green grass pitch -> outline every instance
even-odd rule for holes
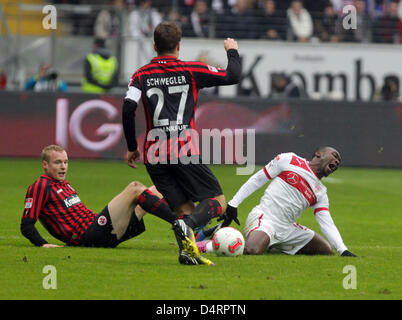
[[[359,258],[346,258],[336,255],[328,257],[314,256],[290,256],[284,255],[242,256],[235,258],[217,257],[213,254],[207,255],[217,266],[183,266],[178,263],[177,248],[173,233],[167,224],[150,215],[145,216],[146,232],[114,249],[76,248],[68,247],[48,249],[34,247],[20,234],[19,227],[26,189],[42,172],[40,161],[36,159],[0,159],[0,208],[0,299],[89,299],[182,300],[225,299],[229,300],[302,299],[402,299],[402,200],[402,170],[341,168],[329,178],[323,180],[328,189],[332,216],[347,246]],[[138,180],[147,185],[152,184],[143,165],[136,169],[131,169],[122,162],[114,161],[89,161],[71,159],[67,179],[78,192],[82,201],[91,209],[99,211],[132,180]],[[248,177],[235,175],[235,166],[210,166],[221,183],[228,201]],[[239,217],[243,227],[247,214],[258,201],[263,192],[263,188],[245,200],[239,210]],[[46,276],[42,269],[48,265],[55,266],[57,274],[57,289],[44,289],[43,280]],[[357,289],[344,289],[343,282],[348,273],[343,273],[344,267],[350,265],[355,266]],[[311,209],[308,209],[298,222],[320,232]],[[51,243],[60,244],[38,223],[38,231]]]

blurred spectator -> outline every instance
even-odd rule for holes
[[[94,29],[94,34],[96,38],[106,39],[110,37],[115,37],[119,35],[121,28],[121,17],[122,11],[125,6],[124,0],[114,0],[112,9],[102,9],[98,14],[96,18]]]
[[[274,0],[265,0],[263,9],[262,13],[258,15],[258,20],[260,31],[260,38],[271,40],[286,40],[287,25],[287,21],[285,11],[276,11],[276,5]]]
[[[327,0],[303,0],[303,3],[304,7],[312,16],[317,13],[322,13],[327,5],[329,1]]]
[[[373,42],[382,43],[394,43],[400,41],[400,36],[399,32],[398,27],[401,23],[401,22],[398,16],[398,4],[396,1],[392,1],[384,4],[384,15],[376,21],[373,25],[372,32]]]
[[[344,14],[343,13],[343,8],[348,5],[353,5],[354,1],[355,0],[330,0],[336,13],[337,13],[340,15]]]
[[[250,9],[254,3],[253,0],[237,0],[232,8],[227,10],[222,14],[217,17],[216,22],[216,36],[219,38],[226,38],[228,37],[236,39],[254,39],[258,37],[258,30],[255,29],[253,22],[255,18],[253,16],[250,11]]]
[[[275,0],[276,8],[279,11],[285,11],[290,8],[291,2],[294,0]]]
[[[399,89],[400,85],[399,84],[399,80],[397,76],[392,75],[390,76],[385,77],[384,81],[384,85],[382,87],[380,92],[380,96],[383,101],[397,101],[399,98]]]
[[[209,18],[208,5],[206,1],[204,0],[196,0],[194,6],[194,8],[191,13],[190,17],[193,34],[192,36],[201,37],[208,37],[210,24],[209,26]]]
[[[398,13],[399,19],[401,19],[402,21],[402,1],[400,0],[399,0],[398,7]]]
[[[0,72],[0,90],[5,90],[7,86],[7,77],[5,73],[4,72]]]
[[[24,86],[24,90],[29,91],[34,91],[38,92],[49,91],[55,92],[57,91],[64,92],[68,91],[68,87],[66,83],[62,80],[58,78],[58,73],[55,71],[50,69],[51,66],[48,64],[41,64],[39,70],[38,74],[28,79]]]
[[[290,7],[287,11],[290,26],[289,30],[290,32],[290,36],[292,40],[296,40],[301,42],[305,42],[309,41],[313,33],[313,24],[312,19],[309,13],[303,6],[302,1],[298,0],[293,0]]]
[[[174,8],[171,8],[167,13],[164,19],[164,21],[168,21],[176,23],[182,30],[182,36],[185,37],[193,37],[194,35],[191,24],[189,21],[189,18],[185,15],[181,15],[178,9]]]
[[[271,91],[268,96],[269,99],[274,99],[297,98],[305,98],[306,94],[305,90],[295,83],[294,84],[287,75],[283,73],[273,73],[271,76]]]
[[[129,32],[130,36],[134,38],[151,37],[155,28],[162,20],[162,16],[157,10],[152,7],[152,0],[138,0],[138,8],[133,9],[129,16]]]
[[[342,41],[351,42],[371,42],[371,21],[370,17],[366,11],[366,5],[364,0],[355,0],[354,5],[356,9],[356,29],[343,29],[342,36]]]
[[[316,18],[314,30],[319,40],[325,42],[338,42],[340,39],[339,35],[340,25],[339,16],[335,11],[332,3],[328,2],[324,9],[322,14]]]
[[[86,93],[105,93],[111,90],[118,82],[118,63],[116,57],[112,56],[106,48],[105,45],[105,40],[97,37],[94,42],[93,52],[87,55],[84,65],[84,76],[82,80],[82,91]]]

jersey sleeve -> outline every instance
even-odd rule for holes
[[[328,209],[326,210],[321,209],[319,210],[315,210],[315,216],[318,223],[322,232],[329,242],[334,249],[340,254],[346,250],[348,250],[344,243],[340,234],[334,222]]]
[[[277,176],[285,169],[285,166],[289,164],[291,156],[287,153],[283,153],[278,155],[267,164],[263,169],[264,172],[267,178],[270,180],[274,179]]]
[[[138,104],[138,103],[141,98],[142,94],[141,87],[140,78],[138,75],[138,73],[135,73],[132,77],[132,78],[128,86],[128,89],[126,93],[125,100],[129,100],[133,102]]]
[[[196,84],[198,90],[203,88],[224,85],[230,85],[238,83],[240,81],[241,73],[241,63],[239,55],[237,50],[232,49],[227,51],[228,63],[226,70],[205,64],[200,62],[193,66],[192,71]]]
[[[237,208],[246,198],[260,188],[265,184],[268,182],[267,178],[263,170],[263,168],[256,173],[248,179],[246,183],[244,183],[232,199],[233,200],[230,200],[228,204],[233,207]]]
[[[325,193],[324,195],[318,198],[316,204],[315,203],[312,207],[314,211],[314,214],[321,211],[329,211],[329,200],[327,194]]]
[[[125,96],[122,109],[122,118],[123,130],[127,145],[128,151],[133,151],[137,150],[138,146],[136,135],[135,119],[135,115],[139,100],[141,99],[142,94],[140,80],[139,76],[135,73],[132,78],[128,86],[128,89]]]
[[[25,199],[24,211],[22,216],[20,228],[22,234],[28,239],[36,246],[41,246],[48,242],[44,239],[43,239],[37,230],[34,225],[41,213],[49,197],[49,193],[46,180],[41,178],[28,188]]]
[[[25,199],[24,210],[23,214],[22,219],[30,219],[34,221],[38,219],[40,214],[44,207],[48,199],[49,193],[47,182],[47,180],[43,178],[40,178],[33,184],[28,188]]]

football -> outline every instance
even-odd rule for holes
[[[214,251],[217,255],[222,256],[230,256],[234,257],[243,254],[245,243],[244,238],[241,232],[236,229],[232,227],[225,227],[218,230],[214,235],[212,240],[213,244]]]

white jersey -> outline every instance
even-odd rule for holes
[[[286,223],[294,223],[301,215],[304,210],[311,206],[314,208],[329,208],[329,203],[327,195],[327,190],[315,173],[310,167],[307,160],[300,157],[293,153],[285,153],[279,155],[265,166],[263,170],[269,180],[273,180],[267,188],[257,208],[264,212],[269,212],[276,217]]]
[[[291,227],[301,215],[303,211],[309,207],[314,208],[314,213],[324,234],[330,242],[333,247],[339,252],[343,252],[346,248],[332,219],[329,213],[329,202],[326,188],[316,174],[311,168],[307,160],[292,153],[284,153],[278,155],[245,183],[228,204],[234,207],[238,207],[243,200],[259,188],[270,180],[273,180],[266,189],[258,205],[254,207],[253,211],[258,211],[264,214],[272,223],[275,227],[276,233],[279,238],[285,237],[289,234]]]

